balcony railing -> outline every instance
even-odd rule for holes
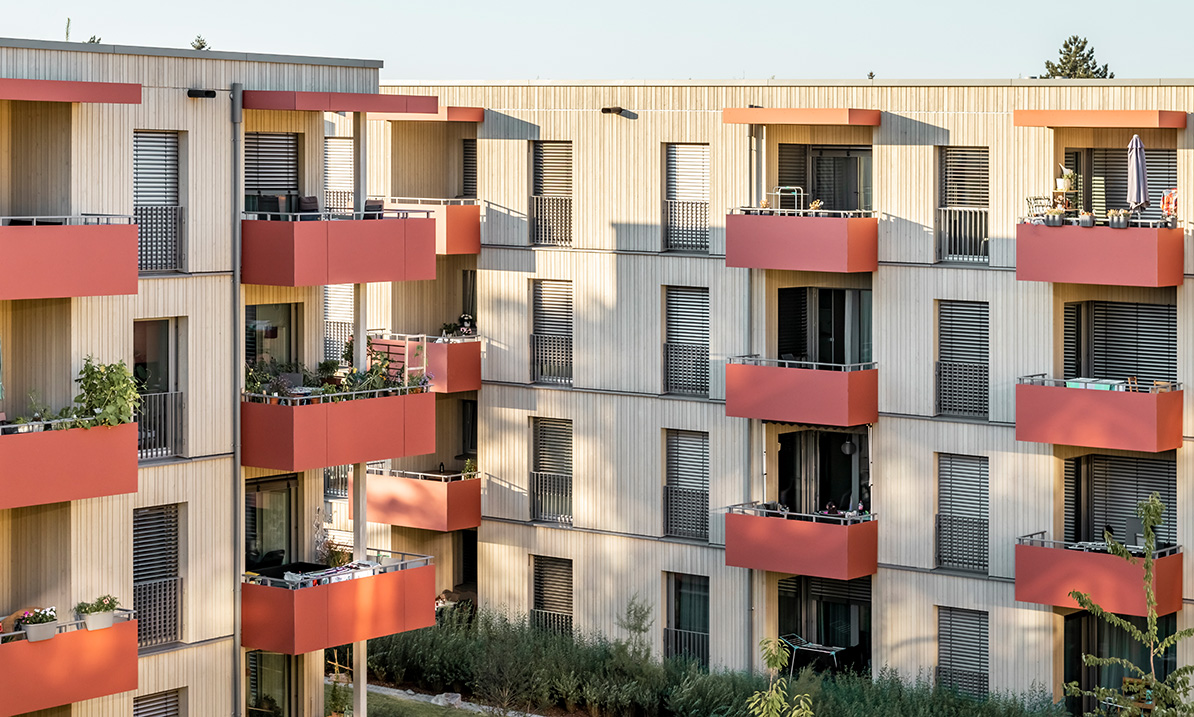
[[[573,618],[572,614],[532,608],[529,612],[530,623],[533,627],[554,633],[569,635],[573,635]]]
[[[532,382],[547,383],[569,386],[573,385],[572,336],[530,334]]]
[[[548,245],[568,247],[572,246],[572,198],[567,196],[532,195],[530,201],[531,243],[535,245]]]
[[[130,215],[104,214],[81,214],[79,215],[39,215],[17,216],[0,216],[0,226],[8,227],[33,226],[45,227],[54,226],[90,226],[127,225],[136,223],[134,217]]]
[[[731,356],[726,363],[759,366],[773,366],[785,368],[790,368],[825,371],[849,372],[871,370],[877,368],[877,362],[865,362],[846,364],[807,361],[803,360],[791,360],[764,358],[754,355]]]
[[[989,367],[987,363],[937,362],[935,367],[936,381],[936,414],[981,418],[986,418],[989,411]]]
[[[984,208],[958,207],[946,207],[937,209],[936,233],[937,237],[937,261],[988,263],[988,210]]]
[[[141,461],[170,458],[182,454],[184,401],[182,392],[142,394],[142,402],[135,414],[134,419],[138,425],[138,456]]]
[[[182,615],[182,577],[174,577],[137,583],[133,584],[134,606],[138,615],[138,643],[140,648],[177,642],[181,639]]]
[[[874,521],[878,519],[878,515],[874,513],[859,513],[855,511],[848,511],[836,514],[818,513],[801,513],[788,511],[776,503],[753,502],[727,506],[727,513],[738,513],[763,517],[768,517],[847,526]]]
[[[1108,553],[1108,544],[1103,541],[1058,541],[1045,538],[1047,531],[1040,531],[1027,535],[1018,537],[1016,541],[1017,545],[1021,545],[1099,553]],[[1157,559],[1182,553],[1182,545],[1168,545],[1155,548],[1153,552],[1153,558]],[[1145,546],[1126,544],[1125,547],[1133,557],[1142,557],[1145,553]]]
[[[824,210],[759,208],[745,207],[732,210],[726,217],[726,267],[835,272],[871,272],[877,269],[878,223],[877,213],[870,210]]]
[[[474,255],[479,253],[481,241],[481,205],[479,199],[471,198],[379,197],[387,208],[410,209],[428,207],[436,221],[436,253],[440,255]]]
[[[349,498],[349,479],[353,469],[352,465],[329,466],[324,469],[324,494],[325,500],[343,500]]]
[[[940,567],[979,572],[986,572],[988,568],[988,547],[989,519],[945,514],[936,514],[936,564]]]
[[[1067,388],[1117,391],[1152,394],[1174,392],[1183,390],[1183,383],[1174,381],[1156,381],[1151,385],[1143,384],[1133,381],[1085,378],[1073,379],[1064,379],[1050,378],[1044,373],[1017,377],[1017,383],[1023,385],[1049,386]]]
[[[374,548],[369,548],[366,552],[376,559],[309,572],[287,573],[288,577],[279,578],[269,577],[254,573],[247,573],[242,576],[243,583],[293,590],[301,590],[336,583],[346,579],[353,580],[432,565],[433,557],[426,555],[398,552]],[[380,562],[385,555],[386,563]]]
[[[664,200],[664,249],[670,251],[709,252],[709,202]]]
[[[664,343],[665,393],[707,396],[709,391],[709,344],[672,343]]]
[[[985,698],[988,693],[989,678],[988,673],[972,670],[967,670],[955,668],[937,667],[936,672],[937,681],[940,686],[953,689],[961,693],[977,698]]]
[[[685,657],[693,659],[706,667],[709,663],[709,634],[705,632],[699,632],[683,630],[672,628],[664,628],[664,652],[666,658]]]
[[[708,540],[709,506],[709,495],[707,489],[702,490],[664,485],[665,522],[665,534],[672,537],[700,540]]]
[[[144,272],[170,272],[182,270],[184,253],[182,237],[184,211],[182,206],[136,206],[134,210],[135,221],[138,226],[139,248],[139,271]]]
[[[572,504],[572,475],[542,472],[530,472],[531,507],[531,520],[559,523],[571,525],[573,521]]]

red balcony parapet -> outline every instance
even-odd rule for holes
[[[1016,227],[1017,276],[1018,280],[1101,285],[1155,287],[1179,286],[1183,283],[1184,265],[1184,234],[1181,228],[1134,227],[1115,229],[1105,226],[1081,227],[1072,225],[1053,227],[1032,223],[1020,223]]]
[[[0,428],[0,510],[138,492],[138,425],[133,423],[112,427],[75,428],[67,430],[50,430],[55,423],[9,425]],[[16,433],[15,431],[33,429],[37,431]]]
[[[1143,567],[1139,558],[1134,564],[1106,551],[1103,543],[1076,543],[1045,540],[1045,531],[1018,538],[1015,550],[1015,597],[1017,601],[1078,609],[1078,604],[1070,595],[1071,590],[1086,593],[1107,612],[1137,616],[1147,616],[1147,609],[1143,584]],[[1158,615],[1170,614],[1182,609],[1183,555],[1179,545],[1154,552],[1154,588]]]
[[[386,198],[385,208],[402,211],[429,211],[431,216],[435,221],[435,254],[440,255],[479,255],[481,244],[481,207],[477,199]]]
[[[336,284],[428,280],[435,279],[435,222],[427,211],[397,212],[387,210],[353,213],[273,213],[247,212],[242,222],[242,283],[292,287]]]
[[[129,216],[0,217],[0,300],[64,298],[137,294],[138,290],[138,228]]]
[[[130,613],[123,610],[114,626],[99,630],[83,630],[82,622],[60,623],[58,634],[47,640],[33,642],[23,639],[23,633],[5,635],[0,641],[0,717],[10,717],[138,689],[138,626],[136,620],[121,620]]]
[[[242,464],[249,466],[288,471],[297,471],[431,453],[435,452],[435,396],[430,393],[414,393],[414,389],[386,389],[309,398],[284,398],[247,393],[241,405]]]
[[[725,559],[728,566],[840,580],[849,580],[877,573],[878,516],[872,514],[849,517],[841,515],[803,514],[765,508],[764,504],[749,503],[728,507],[725,526]]]
[[[478,473],[444,473],[370,469],[366,480],[367,514],[369,521],[397,526],[445,532],[478,527],[481,522],[481,483]],[[351,495],[353,478],[350,473],[349,486]],[[350,500],[350,518],[354,517]]]
[[[308,564],[294,564],[269,571],[271,576],[249,573],[244,576],[241,595],[243,647],[295,655],[431,626],[435,624],[435,568],[429,556],[389,553],[387,557],[337,568]],[[289,581],[271,574],[283,569],[292,569],[300,575],[297,580]],[[389,552],[369,550],[369,554]]]
[[[867,212],[811,212],[802,210],[742,209],[726,216],[726,265],[731,267],[844,273],[853,272],[874,272],[877,268],[878,219]]]
[[[1040,375],[1020,377],[1016,390],[1016,440],[1095,448],[1158,452],[1179,448],[1183,440],[1182,402],[1183,393],[1181,383],[1164,383],[1153,386],[1136,386],[1120,381],[1100,381],[1089,379],[1050,379]]]
[[[730,358],[726,368],[726,416],[800,423],[840,426],[856,426],[875,422],[878,417],[877,401],[878,371],[875,362],[845,365],[768,359],[747,356]]]

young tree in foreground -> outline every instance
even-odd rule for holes
[[[1157,493],[1153,493],[1148,500],[1139,502],[1135,510],[1144,526],[1144,557],[1136,558],[1108,532],[1105,537],[1111,553],[1135,565],[1143,565],[1143,582],[1147,611],[1146,631],[1142,631],[1122,617],[1105,611],[1086,594],[1075,590],[1070,593],[1083,609],[1112,626],[1119,628],[1148,650],[1149,662],[1147,671],[1125,658],[1082,655],[1083,664],[1088,667],[1120,667],[1138,681],[1125,682],[1121,688],[1096,687],[1092,690],[1082,690],[1076,681],[1064,685],[1067,696],[1095,698],[1100,706],[1093,715],[1111,714],[1108,709],[1115,709],[1114,714],[1138,717],[1151,706],[1150,717],[1176,717],[1194,714],[1194,705],[1187,701],[1194,664],[1177,668],[1163,680],[1156,678],[1156,662],[1180,641],[1194,636],[1194,627],[1181,630],[1162,640],[1158,633],[1154,579],[1155,527],[1160,524],[1165,508]]]
[[[814,717],[810,696],[806,694],[790,696],[786,693],[790,682],[779,675],[789,662],[789,653],[778,639],[766,638],[760,644],[764,662],[771,672],[768,690],[756,692],[746,703],[752,717]]]
[[[1074,35],[1066,39],[1059,51],[1059,59],[1057,63],[1046,61],[1046,72],[1040,78],[1045,79],[1055,79],[1059,78],[1074,79],[1099,79],[1114,78],[1114,73],[1109,72],[1107,63],[1099,67],[1095,59],[1093,46],[1087,49],[1088,41],[1084,38]]]

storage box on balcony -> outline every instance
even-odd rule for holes
[[[249,219],[242,220],[242,283],[293,287],[335,284],[435,279],[435,228],[433,219],[420,216],[401,218],[317,220],[309,221],[273,221]]]
[[[138,424],[129,423],[121,426],[5,434],[0,435],[0,509],[23,507],[136,492],[138,488]]]
[[[51,639],[37,642],[20,639],[0,645],[0,717],[10,717],[138,689],[138,652],[137,621],[117,622],[108,629],[93,631],[81,629],[60,633]]]
[[[1075,590],[1087,594],[1106,611],[1119,614],[1139,616],[1147,615],[1144,590],[1142,565],[1133,565],[1113,554],[1073,549],[1072,544],[1022,538],[1015,548],[1015,597],[1017,601],[1071,608],[1080,607],[1068,593]],[[1173,552],[1154,559],[1154,586],[1158,615],[1166,615],[1180,610],[1182,606],[1183,558],[1182,552]]]
[[[778,365],[730,362],[726,368],[726,416],[837,426],[854,426],[877,421],[877,368],[868,368],[850,371],[795,368]]]
[[[138,226],[131,224],[116,224],[0,226],[0,300],[60,298],[136,294],[138,290]]]
[[[369,472],[366,479],[367,514],[369,522],[444,532],[478,527],[481,522],[481,481],[475,474],[468,477],[457,475],[443,476],[395,471],[380,473]],[[349,518],[354,518],[352,501],[349,501]],[[353,476],[349,474],[349,495],[352,490]]]
[[[1017,276],[1019,280],[1105,285],[1155,287],[1181,286],[1183,280],[1184,266],[1184,235],[1182,229],[1133,227],[1122,230],[1099,226],[1085,228],[1073,226],[1051,227],[1037,224],[1023,223],[1017,225]]]
[[[429,200],[425,202],[396,200],[386,202],[386,209],[417,211],[430,211],[435,223],[435,254],[440,255],[475,255],[480,253],[481,237],[480,225],[481,215],[481,206],[477,203],[464,203],[470,200]]]
[[[426,564],[419,567],[412,567],[293,589],[285,587],[247,583],[242,586],[242,647],[295,655],[435,625],[435,566]]]
[[[755,214],[729,214],[726,218],[726,265],[732,267],[786,270],[836,272],[874,272],[877,268],[878,219],[874,217],[818,217],[768,213],[764,210],[750,210],[760,212]]]
[[[435,452],[435,397],[431,392],[340,401],[301,405],[296,401],[275,404],[244,401],[241,405],[242,464],[249,466],[288,471],[299,471]]]
[[[1056,385],[1038,385],[1031,383],[1021,383],[1016,386],[1016,440],[1097,448],[1157,452],[1174,449],[1182,446],[1182,411],[1183,391],[1145,392],[1114,390],[1097,390]]]
[[[814,522],[815,516],[748,510],[743,512],[732,509],[726,514],[725,533],[725,559],[728,566],[840,580],[849,580],[877,573],[878,521],[874,519],[851,523],[822,516],[823,522]]]

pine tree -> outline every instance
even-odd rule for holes
[[[196,35],[195,39],[191,43],[191,47],[195,50],[210,50],[211,48],[207,41],[200,35]]]
[[[1087,50],[1088,42],[1086,38],[1074,35],[1066,39],[1059,51],[1059,59],[1057,63],[1046,61],[1046,72],[1042,75],[1042,79],[1066,78],[1097,79],[1114,78],[1114,73],[1109,72],[1107,63],[1099,67],[1094,57],[1094,50],[1093,45]]]

